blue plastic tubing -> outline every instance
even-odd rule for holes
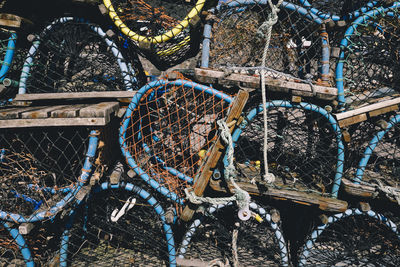
[[[32,267],[34,266],[34,262],[32,258],[31,253],[22,235],[20,234],[19,233],[18,229],[11,228],[6,222],[2,222],[3,227],[9,232],[12,238],[18,246],[27,267]]]
[[[7,73],[12,62],[14,54],[17,35],[16,33],[11,33],[11,35],[8,40],[7,49],[0,71],[0,82],[2,82],[6,76]]]
[[[318,106],[308,103],[302,102],[298,104],[294,104],[290,102],[282,100],[274,100],[276,101],[266,102],[266,109],[278,107],[289,108],[295,108],[312,111],[318,113],[324,117],[329,121],[332,128],[336,135],[336,140],[338,148],[337,161],[336,172],[332,189],[331,195],[336,198],[339,190],[342,178],[343,173],[344,155],[344,146],[342,140],[342,134],[337,122],[331,114],[330,114],[324,109]],[[235,129],[232,135],[234,146],[238,140],[241,134],[246,127],[258,114],[262,114],[263,108],[262,104],[259,107],[252,110],[247,114],[246,118],[239,127]],[[225,165],[228,163],[226,154],[223,161]]]
[[[201,63],[201,67],[209,68],[210,43],[212,28],[211,23],[210,25],[208,21],[204,26],[203,37],[202,58]],[[263,5],[268,5],[268,0],[255,1],[257,0],[238,0],[226,3],[226,1],[221,1],[216,8],[217,12],[218,11],[228,8],[233,8],[242,6]],[[284,1],[280,7],[293,11],[295,11],[304,16],[314,21],[318,24],[322,24],[322,20],[314,14],[309,12],[303,7],[298,6],[294,4],[290,3]]]
[[[174,236],[170,225],[166,223],[165,214],[164,210],[155,198],[150,195],[147,191],[130,183],[126,183],[110,184],[106,182],[98,186],[93,189],[93,192],[96,193],[106,190],[119,189],[123,189],[137,195],[146,201],[149,205],[153,207],[154,211],[158,214],[160,218],[163,223],[163,230],[164,230],[167,243],[167,248],[169,252],[169,261],[171,267],[176,267],[176,254],[174,240]],[[69,237],[70,231],[74,221],[76,209],[72,211],[70,217],[68,221],[65,229],[61,238],[60,255],[60,267],[67,267],[68,247]]]
[[[201,85],[191,81],[181,80],[177,80],[172,82],[165,80],[160,80],[151,82],[142,87],[134,96],[125,114],[119,133],[119,141],[122,153],[126,159],[130,167],[148,184],[157,191],[180,205],[184,204],[182,199],[165,187],[162,186],[148,174],[139,167],[131,155],[125,142],[126,132],[129,126],[132,113],[139,104],[142,96],[146,94],[146,92],[154,88],[160,87],[164,86],[165,90],[173,86],[182,86],[186,88],[194,88],[199,91],[212,95],[217,98],[224,99],[227,103],[232,104],[233,98],[208,86]],[[176,170],[171,167],[165,167],[165,169],[177,177],[182,179],[185,175]]]
[[[390,120],[386,129],[380,131],[374,136],[365,150],[362,158],[359,163],[358,170],[357,168],[356,176],[353,182],[357,184],[359,184],[362,180],[365,169],[372,154],[374,150],[378,144],[382,139],[384,136],[392,127],[400,122],[400,115],[397,115]]]
[[[67,204],[72,201],[78,192],[87,181],[91,174],[92,165],[91,160],[95,157],[97,149],[98,143],[98,137],[99,133],[96,129],[90,132],[88,149],[85,160],[83,168],[81,174],[75,187],[61,200],[53,206],[50,210],[41,212],[28,217],[24,217],[23,215],[1,211],[0,212],[0,219],[12,222],[24,223],[29,222],[35,222],[47,219],[52,216],[58,213]]]
[[[341,49],[338,62],[335,73],[336,79],[336,86],[338,90],[338,99],[339,107],[344,111],[344,106],[346,102],[344,90],[344,82],[343,69],[345,61],[345,56],[344,49],[352,44],[348,42],[350,41],[352,36],[358,25],[363,24],[365,25],[371,17],[379,16],[389,11],[394,8],[400,8],[400,3],[398,2],[392,6],[388,8],[379,7],[364,14],[356,19],[346,31],[343,39],[341,40],[340,45]]]

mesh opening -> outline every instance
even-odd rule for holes
[[[266,37],[266,29],[262,25],[268,18],[271,12],[268,5],[263,5],[261,1],[255,1],[245,4],[239,2],[232,1],[222,5],[216,13],[216,19],[213,26],[211,38],[209,67],[214,68],[239,67],[255,67],[261,65],[262,58]],[[319,62],[321,58],[322,50],[320,32],[319,19],[313,19],[312,14],[308,11],[304,10],[305,14],[299,12],[300,7],[286,3],[281,6],[278,15],[278,22],[273,26],[270,44],[267,55],[266,66],[276,71],[285,73],[298,78],[316,80],[319,76]],[[267,72],[268,75],[274,77],[283,77],[275,72]],[[293,6],[294,10],[288,7]]]
[[[270,102],[267,112],[268,122],[268,170],[276,176],[275,185],[302,191],[317,192],[321,194],[331,194],[337,169],[343,162],[338,159],[338,149],[337,136],[330,121],[319,112],[307,110],[299,106],[287,107]],[[263,161],[264,137],[264,126],[262,108],[254,109],[256,116],[243,128],[235,147],[235,163],[241,179],[245,181],[255,180],[261,182],[264,170]]]
[[[279,226],[265,219],[265,214],[262,215],[263,221],[259,222],[252,218],[246,221],[241,221],[237,216],[237,208],[232,205],[218,208],[209,216],[205,216],[199,225],[192,224],[188,231],[191,234],[184,237],[191,237],[189,245],[185,245],[185,238],[181,247],[180,253],[185,259],[196,262],[201,261],[205,265],[213,266],[213,264],[217,266],[235,266],[234,262],[236,262],[241,266],[257,266],[261,264],[267,266],[284,266],[286,259],[279,245],[285,246],[284,241],[277,238],[277,232],[280,232]],[[259,210],[252,211],[259,214]]]
[[[134,76],[134,71],[130,65],[126,62],[116,45],[107,39],[103,31],[96,25],[76,19],[61,18],[46,28],[39,36],[40,40],[34,42],[25,65],[30,67],[30,69],[24,69],[22,74],[21,81],[26,77],[26,82],[22,82],[20,88],[25,85],[27,93],[85,92],[92,91],[115,91],[133,89],[137,86]],[[36,45],[38,49],[33,49]],[[27,62],[32,59],[32,63]]]
[[[11,130],[3,129],[0,135],[0,171],[1,195],[0,202],[2,211],[24,215],[29,215],[40,208],[46,206],[50,207],[54,204],[53,201],[59,201],[66,193],[69,186],[78,181],[84,162],[88,146],[89,130],[85,128],[76,128],[75,129],[69,128],[49,128],[15,129]],[[52,188],[56,190],[56,195],[51,192]]]
[[[68,244],[67,261],[68,266],[123,266],[127,265],[132,266],[166,266],[168,262],[169,250],[168,252],[166,237],[160,216],[154,211],[154,206],[150,205],[140,197],[131,192],[113,189],[93,194],[88,200],[87,207],[83,207],[75,216],[75,220],[69,235],[70,236]],[[134,206],[115,222],[110,219],[115,209],[119,210],[123,207],[127,200],[135,198],[136,202]]]
[[[173,83],[152,88],[143,94],[129,117],[130,121],[125,131],[124,144],[134,160],[141,169],[161,186],[181,197],[185,196],[183,191],[188,185],[188,180],[181,177],[183,176],[194,177],[201,162],[201,151],[205,153],[211,146],[216,137],[217,129],[216,121],[224,117],[229,105],[224,98],[229,96],[224,95],[217,91],[198,90],[194,83],[184,81],[182,85],[177,86]],[[175,169],[179,174],[174,175],[170,168]]]
[[[303,256],[300,266],[319,266],[323,265],[330,266],[399,266],[400,240],[396,231],[389,226],[386,218],[379,215],[372,216],[368,216],[364,214],[358,215],[353,214],[340,220],[341,214],[338,216],[333,216],[333,223],[329,224],[327,227],[317,234],[315,239],[309,239],[312,243],[308,244],[308,248],[304,247],[302,252]]]
[[[399,60],[399,56],[398,52],[400,43],[399,13],[397,8],[393,9],[389,9],[385,12],[381,9],[380,11],[376,11],[370,16],[365,16],[363,20],[352,24],[350,28],[354,30],[353,34],[348,34],[342,42],[347,42],[346,46],[342,45],[341,50],[344,55],[339,62],[343,62],[343,83],[345,98],[345,104],[347,109],[351,109],[373,103],[399,96]],[[342,80],[338,77],[337,82],[341,84]]]

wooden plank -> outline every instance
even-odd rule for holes
[[[122,98],[120,99],[128,98],[132,98],[136,93],[136,91],[103,91],[101,92],[86,92],[64,93],[50,93],[28,94],[17,94],[13,101],[36,101],[51,100],[84,99],[115,99]]]
[[[64,106],[47,106],[43,107],[42,107],[39,109],[31,111],[28,111],[22,112],[20,118],[25,119],[32,119],[45,118],[50,117],[52,111],[56,110],[60,108],[63,108]]]
[[[117,102],[104,102],[97,104],[88,106],[83,108],[79,110],[79,117],[84,118],[98,117],[102,117],[105,118],[107,124],[110,120],[110,115],[115,112],[118,111],[119,107],[119,103]]]
[[[202,196],[212,174],[212,169],[216,167],[218,161],[222,154],[223,146],[219,136],[214,146],[210,150],[210,152],[205,159],[199,169],[199,175],[195,179],[193,187],[194,193],[198,196]],[[234,101],[230,110],[229,114],[227,114],[226,123],[229,125],[232,121],[236,120],[236,124],[249,97],[249,92],[242,90],[240,90]],[[189,221],[192,217],[195,210],[187,205],[181,215],[181,219],[185,221]],[[230,129],[231,133],[235,126],[234,124]]]
[[[391,105],[393,106],[389,106],[384,108],[379,109],[369,112],[369,117],[379,116],[379,115],[391,112],[392,111],[396,111],[400,108],[399,107],[398,105]]]
[[[367,119],[367,114],[365,113],[363,114],[362,114],[351,117],[344,119],[338,121],[340,127],[344,127],[355,124],[360,122],[368,120]]]
[[[365,113],[372,112],[388,107],[390,107],[390,110],[392,110],[396,107],[393,106],[396,105],[400,104],[400,97],[384,101],[370,105],[356,109],[349,111],[335,114],[337,120],[342,120],[358,115]],[[374,112],[373,115],[375,114]]]
[[[40,109],[42,107],[11,107],[13,108],[0,109],[0,120],[16,119],[20,118],[22,113],[26,111],[31,111]]]
[[[8,27],[13,28],[20,28],[28,25],[32,25],[34,23],[29,20],[13,14],[0,13],[0,26]]]
[[[243,87],[256,88],[260,88],[260,77],[257,75],[242,74],[234,73],[226,75],[223,71],[218,71],[210,69],[200,68],[195,68],[195,77],[200,81],[210,83],[222,83],[234,84]],[[292,81],[287,81],[279,79],[266,78],[264,83],[268,86],[268,90],[286,93],[290,93],[296,95],[309,97],[313,97],[312,87],[309,84]],[[317,98],[328,100],[333,100],[337,98],[337,88],[317,85],[313,85]]]
[[[104,118],[67,118],[69,119],[61,118],[45,118],[43,119],[27,119],[5,120],[0,120],[0,128],[7,128],[40,127],[44,127],[65,126],[104,126],[109,122]]]
[[[348,207],[348,203],[339,199],[324,197],[314,193],[309,193],[291,190],[283,189],[278,189],[270,187],[263,185],[257,185],[249,183],[238,183],[239,186],[250,194],[252,195],[272,197],[274,199],[290,201],[300,204],[310,206],[316,206],[320,209],[325,211],[334,212],[341,212],[345,211]],[[226,189],[221,188],[218,182],[213,181],[209,183],[213,189],[217,191],[221,191],[226,192]],[[229,189],[232,190],[233,186],[229,184]]]
[[[83,104],[81,105],[65,106],[65,107],[52,111],[50,117],[55,118],[71,118],[78,117],[79,115],[79,110],[83,108],[88,106],[87,104]]]

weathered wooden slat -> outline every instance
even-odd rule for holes
[[[62,108],[52,111],[50,117],[55,118],[71,118],[78,117],[79,115],[79,110],[83,108],[88,106],[88,104],[82,104],[82,105],[64,106],[66,107]]]
[[[222,145],[221,138],[219,137],[207,156],[200,168],[200,175],[195,179],[193,187],[194,193],[198,196],[202,196],[205,189],[209,181],[212,174],[212,169],[215,168],[222,153],[224,146]],[[240,90],[234,101],[230,110],[229,114],[227,114],[226,123],[229,125],[232,121],[236,120],[236,124],[249,97],[249,93],[244,90]],[[194,213],[194,209],[193,209],[187,205],[181,215],[181,219],[185,221],[189,221],[192,217]],[[235,124],[230,129],[231,133],[233,131]]]
[[[367,198],[372,198],[377,192],[375,187],[366,185],[356,184],[347,179],[343,178],[342,181],[343,187],[345,192],[353,196],[355,196]]]
[[[32,25],[33,23],[29,20],[13,14],[0,13],[0,26],[15,28],[21,28],[25,26]]]
[[[64,106],[50,106],[45,107],[42,107],[39,109],[31,111],[28,111],[22,112],[20,118],[25,119],[31,119],[46,118],[50,117],[52,111],[56,110],[60,108],[63,108]]]
[[[36,101],[51,100],[84,99],[109,99],[128,98],[132,98],[136,93],[136,91],[105,91],[101,92],[86,92],[64,93],[51,93],[29,94],[17,94],[13,101]]]
[[[0,120],[15,119],[16,119],[20,118],[22,113],[26,111],[32,111],[40,109],[42,107],[11,107],[13,108],[0,109]]]
[[[265,196],[271,197],[275,199],[281,200],[285,200],[290,201],[304,205],[311,206],[316,206],[320,209],[325,211],[334,212],[342,212],[346,210],[348,206],[348,203],[339,199],[324,197],[314,193],[309,193],[291,190],[283,189],[278,189],[270,187],[248,183],[241,183],[241,182],[237,184],[244,190],[247,191],[250,195]],[[214,190],[219,191],[226,192],[225,189],[220,187],[218,182],[213,181],[209,184]],[[229,185],[230,189],[233,189],[233,186]]]
[[[338,121],[339,125],[341,128],[358,123],[367,120],[367,115],[368,114],[364,113],[362,114],[361,114],[347,118],[343,119]]]
[[[79,117],[83,118],[100,117],[104,117],[107,123],[110,121],[110,117],[111,113],[118,111],[119,107],[119,103],[117,102],[105,102],[97,104],[88,106],[83,108],[79,110]]]
[[[397,110],[398,108],[398,104],[400,104],[400,97],[398,97],[393,99],[384,101],[366,106],[346,112],[340,113],[335,114],[337,120],[339,121],[347,119],[358,115],[365,114],[369,113],[370,116],[376,116],[393,110]]]
[[[104,126],[109,122],[104,118],[66,118],[68,119],[62,118],[45,118],[43,119],[27,119],[5,120],[0,120],[0,128],[10,128],[33,127],[44,127],[65,126]]]
[[[279,79],[266,78],[264,83],[268,86],[268,90],[286,93],[290,93],[296,95],[308,97],[313,97],[313,90],[315,91],[317,98],[328,100],[333,100],[337,98],[337,88],[317,85],[313,85],[312,89],[309,84],[283,80]],[[200,68],[195,68],[195,76],[199,81],[208,83],[212,83],[231,84],[251,88],[260,88],[260,77],[247,74],[240,74],[234,73],[226,75],[223,71],[219,71],[215,70]]]

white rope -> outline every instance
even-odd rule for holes
[[[237,250],[238,233],[238,229],[235,228],[233,231],[232,236],[232,249],[233,263],[233,267],[239,267],[238,253]]]
[[[269,173],[268,166],[267,152],[268,148],[268,129],[266,103],[266,99],[265,76],[265,67],[266,59],[271,37],[272,31],[272,27],[277,23],[278,19],[279,6],[282,4],[283,0],[279,0],[275,6],[271,0],[268,0],[268,3],[271,9],[271,13],[268,15],[268,19],[260,26],[261,31],[266,28],[267,33],[266,34],[266,42],[263,53],[262,59],[261,72],[260,77],[261,75],[261,81],[262,101],[263,107],[264,129],[264,147],[263,151],[264,165],[264,169],[265,173],[264,176],[264,180],[268,183],[273,183],[275,180],[275,176],[271,173]]]
[[[226,182],[232,184],[235,192],[233,196],[227,197],[214,198],[210,197],[202,197],[195,195],[194,191],[190,190],[186,187],[184,191],[187,199],[191,202],[195,204],[200,205],[204,203],[208,203],[214,205],[221,205],[226,204],[233,201],[236,201],[239,211],[239,218],[246,220],[251,217],[251,213],[249,209],[250,199],[250,195],[244,190],[240,188],[234,180],[236,176],[236,170],[233,161],[234,152],[232,136],[231,136],[229,128],[224,120],[218,120],[217,123],[221,132],[221,138],[227,145],[227,159],[228,163],[225,167],[224,174],[224,178]],[[240,215],[241,214],[245,214],[247,216]]]
[[[400,206],[400,189],[396,187],[388,186],[384,185],[381,180],[375,180],[373,181],[377,183],[374,186],[379,190],[386,194],[386,196],[395,198],[395,199]]]

